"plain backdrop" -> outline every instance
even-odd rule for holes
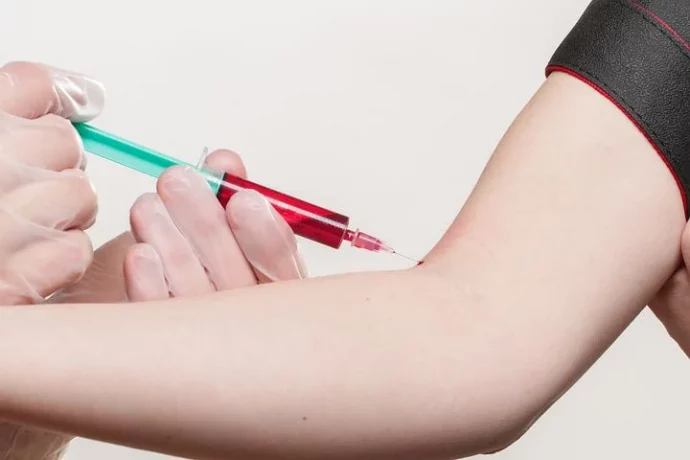
[[[107,108],[95,125],[193,163],[205,148],[227,147],[243,154],[252,179],[351,215],[354,224],[389,241],[401,251],[421,258],[445,230],[471,190],[496,143],[527,100],[543,81],[543,69],[552,52],[586,6],[587,0],[381,1],[205,1],[181,2],[133,0],[105,1],[4,0],[0,6],[0,60],[35,60],[85,72],[103,81],[108,90]],[[495,456],[501,460],[688,459],[690,365],[647,310],[580,382],[551,409],[515,446]],[[100,198],[100,218],[91,233],[96,246],[128,228],[128,208],[138,195],[153,190],[154,180],[93,157],[88,168]],[[405,260],[348,249],[338,252],[305,242],[301,243],[312,275],[406,267]],[[77,439],[66,457],[70,460],[157,459],[163,456]]]

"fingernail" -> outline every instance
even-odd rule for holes
[[[268,219],[273,220],[270,204],[263,195],[254,190],[243,190],[232,197],[233,206],[229,206],[229,212],[232,222],[238,229],[242,228],[245,223],[255,221],[258,219],[264,220]]]
[[[187,195],[198,192],[201,187],[207,184],[199,172],[190,167],[176,166],[167,170],[160,176],[159,181],[160,187],[166,192],[172,195]]]
[[[158,277],[162,275],[163,271],[162,263],[158,254],[152,246],[145,244],[140,244],[132,248],[131,247],[133,262],[139,274],[150,279],[152,277]]]
[[[105,89],[103,84],[92,78],[85,75],[54,68],[50,68],[50,72],[53,82],[53,86],[58,96],[59,105],[59,114],[75,122],[82,122],[90,120],[99,115],[103,109],[105,102]]]

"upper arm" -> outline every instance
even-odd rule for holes
[[[635,317],[672,272],[678,262],[680,237],[684,224],[682,199],[672,175],[641,132],[612,103],[588,86],[565,74],[553,74],[516,120],[496,150],[473,193],[442,241],[428,257],[430,270],[434,267],[473,300],[463,303],[476,310],[486,319],[484,348],[493,354],[488,358],[502,364],[493,368],[497,381],[504,378],[512,382],[511,388],[520,392],[539,384],[540,391],[531,392],[527,409],[538,413],[586,370]],[[519,394],[505,394],[506,401],[519,401],[521,411],[525,411],[525,397]]]

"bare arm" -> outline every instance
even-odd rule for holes
[[[684,222],[680,196],[671,175],[648,143],[623,114],[591,88],[562,74],[553,74],[511,127],[458,218],[421,267],[401,272],[360,274],[282,283],[232,291],[201,298],[128,305],[58,305],[0,310],[0,407],[5,417],[109,441],[196,458],[455,458],[502,447],[514,440],[597,359],[641,310],[679,262],[678,243]]]

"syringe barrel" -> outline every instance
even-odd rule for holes
[[[250,189],[261,193],[286,221],[295,233],[300,236],[336,249],[340,248],[348,229],[349,217],[315,205],[236,176],[227,173],[223,173],[214,179],[218,182],[212,185],[220,204],[225,207],[234,194],[243,189]]]

